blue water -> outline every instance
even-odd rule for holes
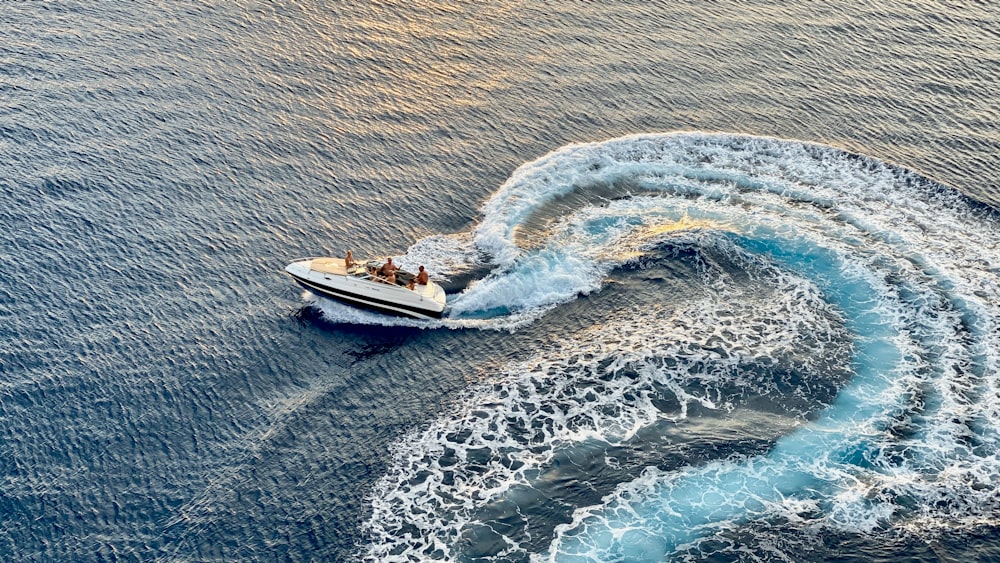
[[[999,560],[1000,464],[1000,186],[996,178],[1000,11],[988,3],[749,3],[347,3],[2,3],[0,9],[0,556],[5,560],[867,561]],[[349,248],[360,258],[394,254],[405,266],[424,264],[451,294],[442,321],[408,321],[362,312],[303,293],[280,270],[302,255],[340,255]]]

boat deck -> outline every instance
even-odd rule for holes
[[[348,273],[344,259],[336,258],[325,258],[313,258],[310,267],[313,270],[323,273],[339,275],[347,275]]]

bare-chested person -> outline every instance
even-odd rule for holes
[[[419,271],[416,277],[416,283],[423,285],[427,285],[429,280],[428,274],[423,265],[419,266]]]
[[[388,257],[386,262],[381,268],[381,274],[384,276],[388,276],[391,272],[394,277],[396,270],[399,270],[399,267],[393,264],[393,260],[392,257]]]
[[[388,257],[386,262],[379,270],[380,274],[384,277],[384,281],[395,286],[396,280],[396,273],[400,268],[394,264],[392,257]]]

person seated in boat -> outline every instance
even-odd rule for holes
[[[349,269],[350,268],[355,264],[353,257],[352,251],[348,250],[346,253],[345,263],[345,267]]]
[[[388,257],[387,261],[381,268],[381,274],[384,276],[388,276],[391,272],[394,276],[396,270],[399,270],[399,267],[393,264],[393,260],[392,257]]]
[[[419,271],[416,277],[416,283],[423,285],[427,285],[429,281],[429,276],[423,265],[419,266]]]
[[[410,290],[415,290],[416,277],[411,277],[406,287]]]

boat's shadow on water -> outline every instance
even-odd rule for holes
[[[423,329],[417,327],[372,325],[330,321],[324,316],[323,311],[312,305],[304,305],[292,315],[304,327],[334,337],[361,343],[357,348],[348,350],[344,353],[352,358],[352,363],[358,363],[390,352],[406,344],[423,333]]]

